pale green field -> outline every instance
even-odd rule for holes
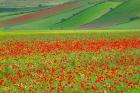
[[[118,39],[135,38],[139,38],[140,36],[140,30],[6,30],[8,31],[4,30],[1,30],[0,33],[0,41],[42,41],[61,40],[88,40],[88,39],[92,40],[95,39],[93,40],[110,39]]]
[[[70,34],[73,33],[71,34],[77,33],[81,34],[79,33],[86,33],[84,34],[89,33],[121,33],[134,32],[135,33],[136,32],[140,32],[140,30],[0,30],[0,35],[3,35],[12,34],[10,35],[14,34],[12,35],[16,34],[14,35],[19,34],[41,34],[39,33],[46,34]]]

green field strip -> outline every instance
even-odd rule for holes
[[[23,28],[21,27],[25,28],[23,27],[31,28],[29,27],[33,28],[31,27],[35,28],[42,27],[40,28],[44,27],[42,28],[47,28],[52,25],[56,23],[57,22],[61,21],[62,18],[66,18],[70,16],[74,13],[75,13],[80,9],[76,9],[72,11],[66,11],[56,14],[57,15],[52,15],[46,18],[40,19],[38,21],[38,19],[34,21],[32,21],[22,24],[13,26],[13,28]]]
[[[12,15],[10,14],[15,14],[15,12],[1,12],[0,14],[0,18],[2,16]]]
[[[12,7],[17,8],[32,7],[36,7],[39,6],[40,3],[42,6],[49,6],[58,5],[70,2],[72,0],[3,0],[5,1],[2,0],[0,1],[4,3],[0,3],[0,7],[4,8],[2,7],[7,8],[12,8],[10,7],[14,8]]]
[[[36,9],[38,8],[28,8],[30,9],[23,8],[23,9],[15,11],[11,11],[11,12],[5,10],[5,12],[0,12],[0,21],[2,21],[14,18],[20,16],[24,15],[25,14],[31,13],[32,12],[39,11],[41,8]]]
[[[80,11],[86,8],[91,6],[92,5],[87,5],[86,3],[86,6],[84,2],[83,4],[80,4],[82,5],[75,7],[77,8],[73,8],[69,10],[66,10],[62,12],[49,16],[45,18],[46,17],[32,21],[17,25],[12,26],[12,28],[48,28],[53,25],[59,22],[62,22],[60,21],[64,18],[65,19],[70,17],[74,14],[75,14]]]
[[[140,32],[140,30],[0,30],[0,35],[7,35],[12,34],[10,35],[14,34],[12,35],[16,34],[14,35],[19,34],[64,34],[79,33],[106,33],[104,32],[111,33],[118,33],[123,32],[121,33],[128,32]]]
[[[7,20],[21,16],[25,15],[30,13],[31,12],[27,13],[29,12],[25,13],[19,13],[13,14],[6,16],[0,17],[0,22],[3,21]]]
[[[114,25],[116,24],[128,22],[130,19],[130,18],[134,17],[139,14],[140,14],[140,5],[139,7],[140,0],[130,0],[126,2],[125,2],[118,7],[117,7],[105,15],[98,19],[86,25],[96,26],[99,27],[103,26],[101,27],[105,26]]]
[[[121,3],[119,2],[104,2],[106,3],[98,4],[95,6],[88,8],[84,11],[83,11],[80,13],[68,19],[63,22],[56,24],[51,27],[55,28],[65,28],[74,27],[78,27],[82,25],[90,22],[100,17],[109,11],[111,7],[115,7],[119,5]]]
[[[134,38],[139,39],[140,34],[140,30],[8,30],[10,31],[6,30],[1,30],[0,33],[0,42],[11,41],[46,41],[63,40],[108,40],[119,39]]]
[[[140,29],[140,19],[136,19],[138,20],[131,21],[124,23],[110,26],[104,28],[115,29]]]

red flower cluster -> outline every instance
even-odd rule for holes
[[[140,65],[140,58],[139,54],[140,50],[140,40],[134,39],[125,39],[121,40],[75,40],[53,41],[28,41],[20,42],[22,41],[12,42],[0,42],[0,75],[2,76],[0,80],[0,91],[1,90],[8,93],[8,92],[13,93],[15,87],[19,93],[21,92],[29,91],[33,93],[38,91],[40,92],[51,93],[55,92],[60,93],[58,92],[66,93],[72,91],[72,93],[91,93],[95,92],[99,93],[110,92],[117,92],[122,93],[129,89],[134,88],[139,88],[140,84],[140,81],[138,77],[140,73],[139,69]],[[4,90],[1,86],[6,87],[7,90]]]

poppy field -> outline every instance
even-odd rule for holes
[[[50,33],[40,32],[32,34],[32,32],[25,32],[21,34],[17,34],[10,32],[8,33],[0,32],[0,93],[140,93],[140,31],[120,31],[116,32],[106,31],[87,31],[64,33],[66,31],[58,33]]]

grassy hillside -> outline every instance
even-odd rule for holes
[[[140,24],[140,8],[139,3],[140,5],[140,0],[85,0],[62,0],[58,1],[54,0],[42,0],[36,1],[33,3],[35,4],[27,6],[29,5],[27,4],[33,0],[23,0],[19,1],[13,0],[13,2],[12,2],[8,0],[6,4],[6,0],[1,0],[0,3],[0,28],[25,29],[76,29],[104,29],[138,29],[140,28],[138,24]],[[42,5],[42,3],[45,4],[47,3],[47,5]],[[53,4],[50,7],[49,3]],[[76,5],[71,5],[72,3]],[[9,6],[10,7],[6,7],[4,6]],[[64,9],[63,5],[64,6],[66,7]],[[16,4],[18,5],[20,6],[16,6]],[[15,6],[13,4],[14,2]],[[74,3],[79,3],[77,4]]]
[[[35,20],[21,24],[12,26],[14,28],[51,28],[49,27],[57,23],[58,22],[60,22],[64,19],[71,17],[71,16],[79,11],[80,11],[90,6],[91,5],[81,5],[76,7],[75,7],[71,9],[63,11],[64,12],[60,12],[56,14],[46,17]]]
[[[140,29],[140,19],[139,19],[132,21],[120,24],[111,26],[105,27],[105,29]]]
[[[0,13],[0,21],[8,20],[14,18],[25,15],[30,13],[32,12],[22,12],[24,13],[18,12],[14,12],[6,13],[8,12],[4,13]]]
[[[108,12],[109,12],[110,8],[113,7],[113,8],[119,5],[121,3],[119,2],[106,2],[104,3],[98,4],[94,6],[88,8],[78,13],[78,14],[71,17],[67,19],[62,22],[56,24],[51,27],[56,28],[73,28],[78,27],[82,25],[90,22],[98,18],[100,18],[100,17]]]
[[[98,18],[103,15],[109,11],[110,7],[115,7],[121,3],[119,2],[107,2],[95,5],[94,3],[88,4],[83,3],[85,2],[81,2],[81,6],[79,6],[76,8],[62,12],[49,17],[34,21],[26,23],[19,25],[14,26],[14,27],[19,28],[46,28],[50,29],[48,28],[55,28],[53,29],[58,28],[56,29],[65,28],[69,28],[69,27],[71,28],[78,27],[83,24],[85,24],[92,21],[93,20],[97,18]]]
[[[33,7],[44,6],[57,5],[66,3],[71,1],[75,1],[73,0],[0,0],[0,9],[1,7],[4,8],[2,7],[9,8],[14,8],[17,7],[15,8],[28,7]]]
[[[127,22],[131,20],[131,18],[132,18],[138,15],[139,13],[140,15],[140,8],[139,3],[140,5],[140,0],[130,0],[126,2],[123,3],[125,4],[123,4],[118,7],[113,9],[112,7],[112,10],[110,12],[98,19],[88,24],[89,25],[94,27],[94,26],[98,28],[102,27],[107,26],[118,24]]]
[[[62,22],[64,19],[67,19],[73,16],[78,14],[79,12],[84,10],[87,9],[87,8],[92,6],[96,4],[105,1],[103,0],[96,0],[94,1],[90,0],[84,1],[84,0],[82,1],[74,0],[77,1],[80,3],[77,7],[74,7],[70,9],[68,9],[64,11],[60,12],[56,14],[50,15],[52,16],[47,16],[42,18],[38,18],[38,19],[23,23],[18,25],[19,24],[14,25],[13,28],[51,28],[54,24]]]
[[[1,25],[0,26],[3,27],[8,26],[8,27],[12,25],[16,25],[21,24],[32,21],[42,19],[40,18],[45,18],[50,16],[55,15],[60,12],[62,12],[66,10],[72,9],[77,7],[81,4],[78,2],[73,2],[71,3],[66,4],[62,5],[59,5],[55,7],[49,9],[47,8],[42,9],[42,10],[31,13],[29,13],[25,15],[16,17],[17,18],[12,18],[8,20],[5,20],[0,22]]]

